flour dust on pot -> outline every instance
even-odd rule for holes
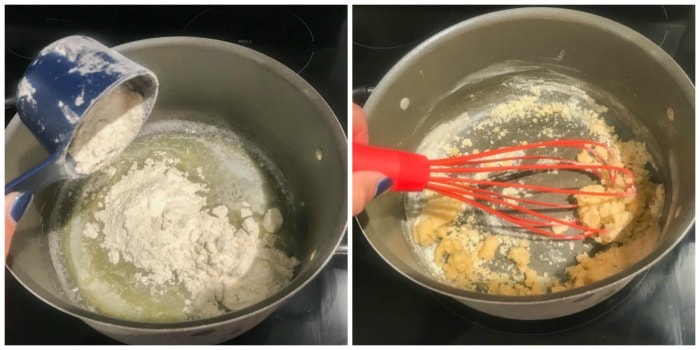
[[[420,153],[431,159],[480,154],[492,150],[554,140],[584,140],[602,145],[581,150],[562,147],[520,150],[470,165],[472,169],[461,173],[435,165],[431,180],[444,185],[457,179],[471,186],[464,198],[485,204],[485,210],[430,191],[403,194],[391,193],[376,199],[366,209],[367,221],[362,230],[374,249],[396,270],[417,283],[486,313],[513,319],[546,319],[572,314],[602,302],[672,249],[694,222],[694,199],[685,193],[695,183],[680,164],[694,164],[693,140],[694,90],[687,76],[660,48],[637,33],[617,23],[583,12],[544,8],[531,8],[501,11],[471,19],[444,30],[409,52],[381,81],[365,104],[372,144]],[[602,171],[599,180],[579,171],[552,167],[552,163],[584,165],[617,164],[629,169],[629,175]],[[588,229],[602,232],[581,240],[552,239],[534,233],[527,225],[553,235],[579,236]],[[481,169],[514,169],[537,164],[539,171],[506,173],[506,182]],[[542,193],[536,186],[556,187],[612,196]],[[516,202],[547,216],[512,217],[504,221],[503,216],[513,215]],[[571,223],[583,225],[576,231]]]
[[[104,334],[126,343],[217,343],[236,337],[266,319],[281,303],[309,282],[327,263],[341,239],[346,225],[346,144],[343,131],[330,108],[316,91],[296,74],[278,62],[255,51],[229,43],[202,38],[176,37],[144,40],[120,46],[114,49],[154,72],[160,83],[159,96],[149,119],[133,142],[114,160],[83,180],[59,182],[36,194],[16,232],[8,265],[12,273],[28,290],[52,306],[77,317]],[[6,176],[14,176],[32,159],[42,157],[42,148],[15,117],[6,130],[6,144],[19,152],[7,157]],[[289,137],[310,132],[317,136],[312,138]]]

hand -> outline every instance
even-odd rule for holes
[[[360,171],[352,173],[353,179],[352,190],[353,194],[352,209],[352,214],[356,215],[363,211],[365,206],[374,198],[390,189],[392,185],[392,181],[383,174],[379,172],[369,171]],[[365,114],[360,106],[353,104],[353,131],[352,129],[353,142],[367,144],[369,140],[368,128]]]
[[[28,193],[22,193],[22,194],[15,192],[16,193],[11,193],[5,196],[5,253],[6,259],[8,254],[13,236],[16,228],[17,222],[23,215],[31,200],[32,195]]]

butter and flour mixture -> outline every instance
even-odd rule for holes
[[[469,107],[464,110],[436,109],[431,115],[455,115],[453,119],[432,129],[418,148],[418,152],[434,158],[476,153],[496,148],[556,139],[588,139],[606,144],[620,162],[632,172],[634,184],[637,193],[633,196],[604,199],[587,196],[560,197],[507,187],[501,190],[504,195],[520,198],[542,199],[559,203],[579,203],[578,210],[549,211],[550,215],[569,221],[575,218],[585,225],[594,228],[604,227],[607,232],[593,238],[575,241],[555,240],[544,238],[453,199],[430,192],[407,194],[404,202],[407,218],[404,224],[404,233],[419,260],[430,276],[455,287],[478,292],[503,295],[537,295],[577,288],[614,275],[628,268],[649,254],[660,240],[665,194],[663,182],[650,151],[652,144],[647,145],[644,129],[632,124],[627,110],[614,100],[598,99],[607,96],[590,86],[580,87],[576,81],[562,75],[549,72],[523,70],[499,77],[502,81],[492,95],[475,96],[468,87],[450,96],[451,107],[459,101]],[[624,177],[618,176],[614,182],[598,184],[587,176],[574,172],[552,170],[548,172],[525,174],[517,178],[517,183],[542,184],[573,188],[584,188],[592,192],[615,191],[625,184],[618,184]],[[552,148],[547,154],[593,164],[584,152]],[[550,228],[560,234],[572,229],[555,225]]]
[[[154,133],[136,140],[117,161],[87,178],[84,184],[72,190],[77,194],[72,214],[65,225],[65,258],[76,295],[97,311],[114,317],[142,321],[173,321],[213,317],[251,305],[268,297],[290,283],[299,262],[290,252],[287,218],[287,201],[278,197],[278,191],[261,164],[266,162],[241,151],[238,144],[201,125],[183,122],[182,128]],[[182,130],[198,130],[196,137]]]
[[[163,159],[147,159],[142,169],[134,164],[129,171],[109,189],[104,198],[104,209],[95,213],[96,223],[88,223],[83,234],[101,241],[100,245],[107,250],[110,263],[127,262],[144,271],[136,274],[136,280],[152,287],[152,293],[163,293],[161,286],[182,283],[192,297],[185,300],[184,313],[197,318],[215,316],[227,310],[234,310],[261,300],[280,289],[290,281],[297,261],[273,247],[271,232],[260,233],[260,224],[253,218],[248,205],[243,202],[241,211],[242,227],[238,228],[229,223],[229,209],[223,205],[208,210],[205,194],[210,190],[207,186],[187,180],[186,174],[173,167],[177,161],[164,155]]]

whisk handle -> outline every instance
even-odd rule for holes
[[[381,172],[393,180],[392,190],[397,191],[421,191],[427,186],[429,177],[429,169],[428,159],[423,155],[402,151],[371,146],[357,143],[353,143],[353,172],[358,171],[368,170]]]

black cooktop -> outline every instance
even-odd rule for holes
[[[357,223],[353,221],[353,344],[664,344],[695,344],[695,268],[694,229],[663,259],[615,295],[601,304],[577,314],[557,319],[540,321],[518,321],[491,316],[469,308],[448,297],[429,291],[402,276],[378,256],[362,234]],[[481,14],[507,8],[501,6],[353,6],[353,74],[354,100],[362,104],[371,90],[398,60],[422,41],[451,25]],[[640,32],[668,52],[694,81],[695,43],[694,6],[569,6],[573,8],[604,16],[624,24]]]
[[[309,82],[324,97],[345,129],[347,125],[347,6],[5,6],[6,126],[14,114],[14,107],[7,107],[8,99],[15,94],[17,83],[34,56],[46,45],[62,37],[78,34],[90,36],[110,46],[147,38],[167,36],[196,36],[224,40],[255,49],[285,64]],[[295,295],[284,302],[278,310],[256,327],[225,344],[347,344],[347,255],[340,254],[334,256],[317,277]],[[79,320],[64,314],[41,302],[18,283],[6,269],[5,274],[5,334],[6,344],[116,344],[117,342],[92,329]]]

